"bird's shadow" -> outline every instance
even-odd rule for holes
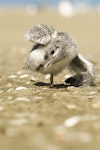
[[[63,88],[67,88],[68,86],[69,85],[59,84],[54,84],[53,87],[50,87],[50,85],[51,84],[42,82],[38,82],[33,85],[35,85],[41,87],[47,86],[48,87],[58,89]]]

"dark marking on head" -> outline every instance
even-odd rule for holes
[[[31,51],[30,52],[34,51],[34,50],[44,46],[45,45],[39,44],[37,44],[33,46]]]
[[[39,66],[34,69],[37,71],[39,71],[41,67],[42,69],[43,65],[44,64],[40,64]]]

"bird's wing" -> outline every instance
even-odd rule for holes
[[[34,43],[45,45],[49,42],[50,42],[51,39],[55,37],[56,37],[57,31],[51,26],[49,26],[41,24],[36,24],[38,25],[35,25],[29,30],[30,31],[25,34],[25,39]]]

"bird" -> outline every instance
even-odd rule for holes
[[[44,24],[39,24],[32,27],[26,35],[25,33],[25,38],[33,43],[33,47],[28,56],[24,65],[24,69],[28,69],[34,72],[35,71],[39,72],[43,74],[50,74],[50,87],[53,87],[54,85],[53,79],[55,75],[56,75],[62,71],[63,69],[68,68],[72,73],[73,71],[73,75],[66,79],[65,82],[67,86],[74,86],[78,87],[79,86],[90,85],[94,85],[95,76],[95,72],[94,65],[88,60],[82,56],[79,52],[78,47],[76,43],[70,35],[66,32],[59,32],[55,30],[52,26],[42,25]]]

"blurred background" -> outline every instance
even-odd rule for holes
[[[0,1],[0,5],[3,6],[13,6],[17,5],[20,6],[20,5],[24,6],[29,4],[32,3],[41,7],[43,6],[44,8],[44,6],[53,7],[57,7],[58,4],[63,2],[67,2],[66,1],[71,3],[71,4],[75,6],[76,5],[82,4],[83,3],[87,5],[87,6],[90,5],[93,7],[96,7],[100,2],[99,0],[83,0],[85,1],[79,0],[54,0],[56,1],[52,0],[14,0],[16,1],[10,0],[2,0],[4,1]]]
[[[68,149],[73,150],[100,150],[100,0],[0,0],[0,150],[47,150],[64,150]],[[39,23],[50,25],[57,29],[59,31],[65,31],[69,33],[77,43],[79,48],[79,52],[84,56],[90,60],[95,65],[96,71],[96,86],[92,87],[76,88],[72,87],[67,89],[68,88],[51,89],[47,86],[36,86],[34,82],[43,82],[44,83],[48,82],[42,74],[24,72],[22,68],[23,68],[24,62],[28,54],[32,47],[32,43],[24,40],[24,34],[34,25]],[[63,83],[65,74],[69,74],[68,73],[66,68],[60,75],[56,76],[54,80],[58,84]],[[63,124],[67,120],[69,125],[68,127]],[[33,74],[33,82],[29,80]],[[18,90],[22,88],[24,90]],[[71,119],[68,117],[72,117]]]

